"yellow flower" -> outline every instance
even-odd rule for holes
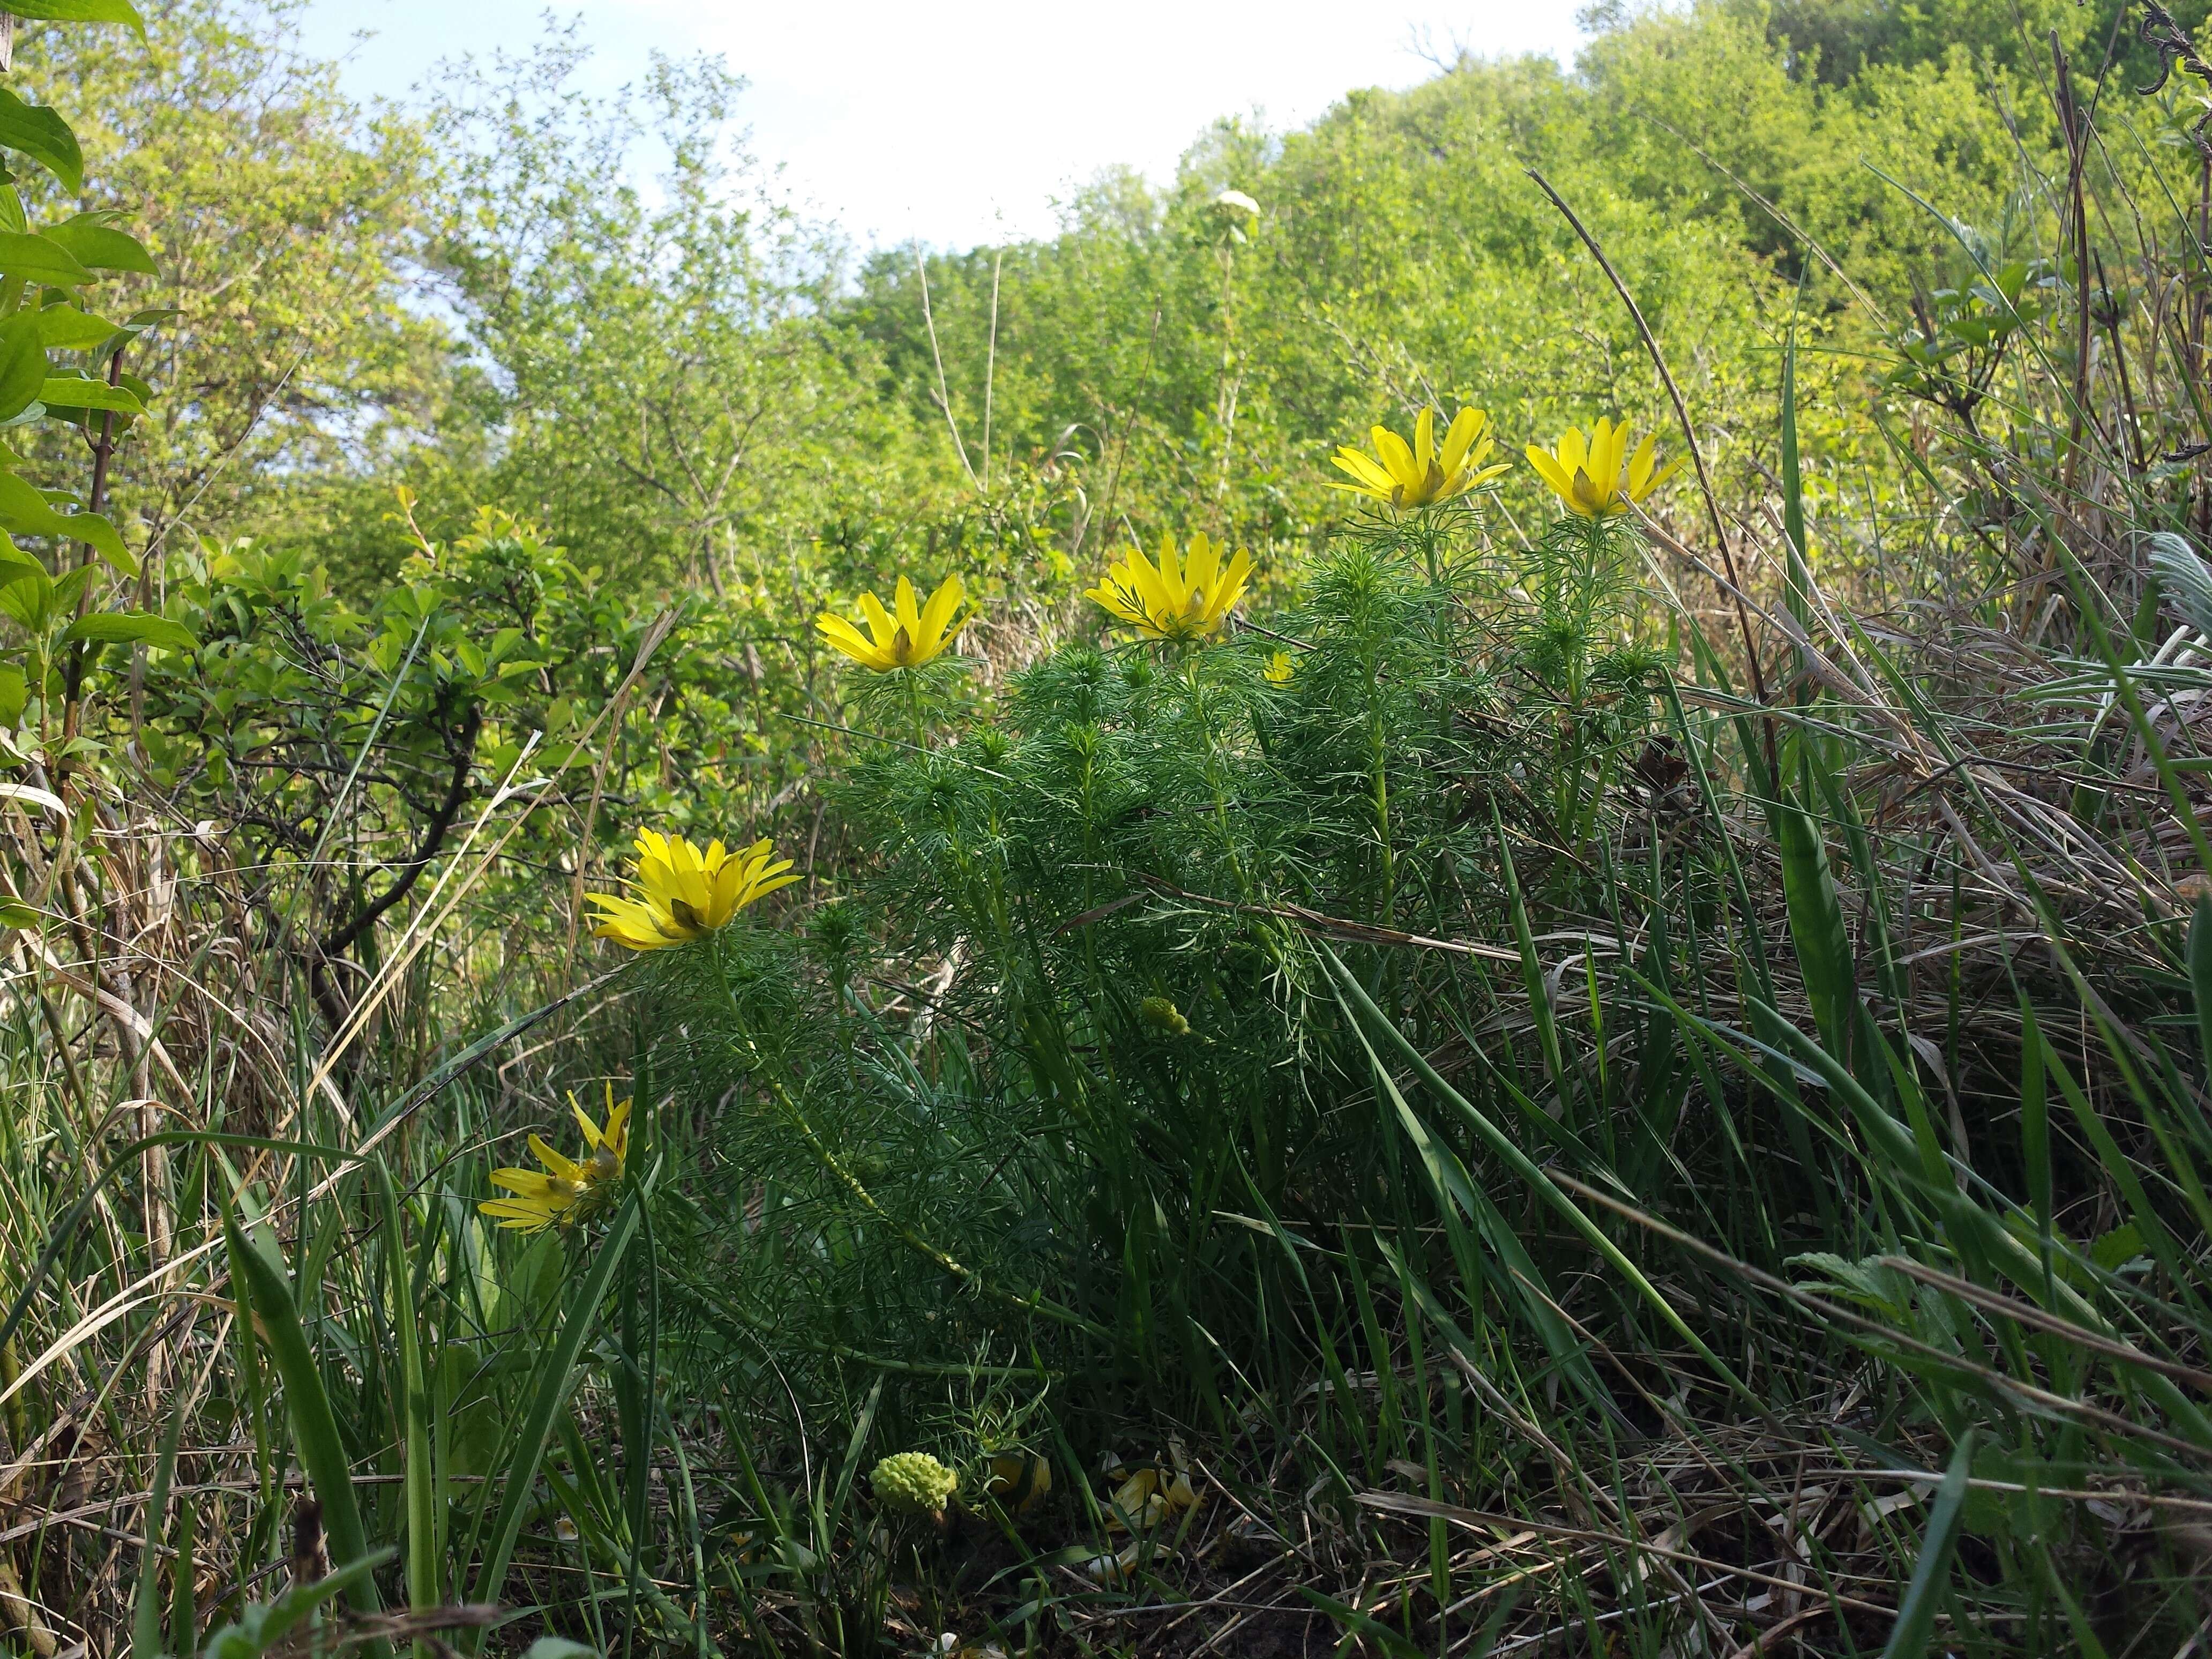
[[[533,1233],[556,1224],[564,1230],[603,1213],[617,1196],[623,1176],[632,1102],[614,1103],[611,1083],[607,1087],[608,1112],[604,1129],[592,1120],[571,1093],[570,1106],[585,1139],[586,1151],[581,1162],[569,1160],[534,1133],[528,1137],[528,1147],[545,1172],[517,1168],[495,1170],[489,1179],[514,1195],[480,1201],[479,1212],[498,1219],[502,1229]]]
[[[1296,662],[1289,652],[1279,649],[1270,654],[1262,668],[1263,676],[1269,684],[1278,686],[1287,684],[1296,672]]]
[[[1627,455],[1628,424],[1624,421],[1615,424],[1601,416],[1587,441],[1579,428],[1570,428],[1552,452],[1531,444],[1525,452],[1529,461],[1571,512],[1586,518],[1599,519],[1625,513],[1632,502],[1640,503],[1680,465],[1678,460],[1656,468],[1656,434],[1647,434],[1631,456]]]
[[[1342,445],[1332,460],[1354,481],[1349,483],[1332,483],[1330,488],[1365,495],[1388,505],[1404,509],[1425,507],[1464,494],[1509,470],[1504,465],[1483,465],[1495,444],[1486,434],[1490,422],[1485,410],[1462,406],[1453,419],[1439,451],[1434,442],[1435,410],[1425,407],[1418,416],[1412,446],[1388,428],[1377,425],[1370,432],[1375,456]]]
[[[951,644],[962,623],[954,621],[964,597],[964,587],[957,574],[948,575],[925,603],[918,606],[912,583],[902,574],[897,581],[894,611],[889,612],[871,591],[860,595],[860,609],[870,631],[866,635],[853,622],[826,611],[817,618],[816,626],[827,642],[878,673],[921,666],[937,658]]]
[[[788,860],[776,860],[766,838],[732,852],[716,839],[703,850],[681,836],[671,837],[649,830],[641,832],[635,843],[639,855],[632,885],[636,897],[594,893],[586,897],[599,911],[595,935],[640,951],[684,944],[722,927],[740,910],[764,895],[799,880]]]
[[[1173,535],[1163,537],[1157,568],[1140,549],[1133,549],[1111,565],[1105,581],[1085,594],[1150,638],[1191,641],[1212,635],[1246,591],[1252,565],[1248,553],[1240,549],[1224,568],[1221,562],[1221,549],[1199,532],[1191,536],[1180,562]]]

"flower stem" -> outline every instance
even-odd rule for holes
[[[911,742],[917,750],[926,750],[920,691],[916,672],[911,668],[903,668],[899,671],[902,674],[909,717]]]

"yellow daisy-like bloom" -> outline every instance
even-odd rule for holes
[[[1269,684],[1278,686],[1285,685],[1291,679],[1296,671],[1296,662],[1289,652],[1279,649],[1272,653],[1263,666],[1263,676]]]
[[[635,843],[639,855],[632,885],[635,896],[592,893],[586,899],[599,910],[594,934],[635,951],[656,950],[690,942],[723,927],[739,911],[763,896],[799,880],[788,860],[776,860],[768,839],[731,852],[717,839],[702,850],[683,836],[671,837],[649,830],[641,832]]]
[[[567,1158],[533,1132],[526,1143],[544,1171],[513,1168],[495,1170],[489,1179],[513,1195],[480,1201],[479,1212],[498,1220],[503,1229],[533,1233],[555,1225],[565,1230],[603,1214],[618,1194],[623,1172],[631,1101],[613,1102],[611,1083],[607,1087],[608,1112],[604,1129],[593,1121],[571,1093],[571,1109],[584,1135],[586,1151],[580,1162]]]
[[[1213,635],[1247,589],[1251,568],[1249,553],[1239,549],[1224,568],[1220,548],[1200,532],[1191,535],[1180,561],[1173,535],[1163,537],[1157,567],[1135,547],[1111,565],[1105,580],[1085,595],[1151,638],[1182,641],[1198,641]]]
[[[1340,447],[1332,461],[1353,481],[1331,483],[1330,488],[1364,495],[1401,510],[1425,507],[1467,493],[1509,470],[1505,465],[1484,465],[1494,447],[1486,411],[1462,406],[1453,419],[1439,450],[1435,442],[1435,410],[1425,407],[1418,416],[1413,445],[1381,424],[1370,429],[1373,457],[1346,445]]]
[[[1579,428],[1570,428],[1551,452],[1531,444],[1525,452],[1529,461],[1571,512],[1586,518],[1598,519],[1626,513],[1632,503],[1640,503],[1680,465],[1679,459],[1660,469],[1656,465],[1656,434],[1646,434],[1632,456],[1627,453],[1628,425],[1601,416],[1587,441]]]
[[[964,587],[958,575],[948,575],[925,603],[918,605],[914,586],[903,574],[898,579],[893,610],[888,611],[872,592],[862,592],[858,602],[868,634],[848,619],[826,611],[817,618],[816,628],[830,645],[876,672],[919,667],[935,659],[951,644],[965,619],[955,620],[964,597]]]

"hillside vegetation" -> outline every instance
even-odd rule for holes
[[[2212,1629],[2212,76],[2201,10],[2119,0],[1790,0],[1593,9],[1577,64],[1465,58],[1407,92],[1357,91],[1300,131],[1218,123],[1165,182],[1109,173],[1075,191],[1045,241],[865,252],[793,210],[742,147],[743,64],[665,61],[616,99],[586,95],[579,33],[434,74],[412,105],[365,112],[296,43],[289,0],[38,0],[0,94],[0,1651],[45,1659],[335,1653],[1610,1656],[2191,1654]]]

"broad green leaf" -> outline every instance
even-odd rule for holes
[[[74,287],[92,281],[91,272],[64,246],[43,235],[31,233],[0,232],[0,272],[32,283],[59,287]]]
[[[0,664],[0,726],[13,727],[21,720],[27,698],[27,684],[23,670],[14,664]]]
[[[135,237],[105,222],[100,216],[83,215],[46,227],[42,233],[46,239],[60,246],[87,269],[125,271],[147,275],[158,274],[151,255]]]
[[[42,568],[33,565],[10,565],[0,569],[0,614],[12,618],[34,635],[42,635],[46,631],[52,608],[54,585]]]
[[[10,580],[15,568],[27,567],[45,574],[46,567],[39,559],[17,546],[10,537],[0,530],[0,581]]]
[[[37,398],[51,410],[73,409],[111,411],[135,417],[145,414],[143,404],[131,388],[79,376],[63,375],[46,378]]]
[[[71,304],[48,305],[35,313],[40,338],[46,348],[58,349],[88,350],[106,342],[118,332],[116,324]]]
[[[129,0],[23,0],[20,5],[12,1],[7,9],[17,16],[52,21],[111,23],[129,27],[143,40],[146,33],[143,18]]]
[[[97,574],[96,568],[88,562],[71,568],[52,581],[54,618],[58,620],[72,614],[78,609],[81,599]]]
[[[75,194],[82,187],[82,160],[77,140],[65,120],[52,107],[28,104],[4,88],[0,88],[0,145],[27,156],[53,173],[69,192]]]
[[[144,643],[158,648],[189,652],[198,644],[191,631],[172,619],[149,613],[97,611],[73,622],[62,635],[64,643]]]
[[[15,534],[41,535],[86,542],[123,575],[136,576],[138,568],[112,525],[102,516],[88,514],[64,514],[56,511],[38,489],[14,473],[0,471],[0,529]]]
[[[2141,1228],[2130,1221],[2101,1235],[2092,1244],[2090,1255],[2096,1266],[2112,1273],[2147,1252]]]
[[[23,312],[0,324],[0,421],[12,419],[37,400],[48,368],[41,329],[36,313]]]

